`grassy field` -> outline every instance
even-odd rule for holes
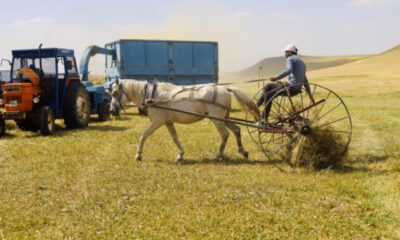
[[[209,120],[190,125],[177,125],[177,130],[186,152],[186,161],[181,164],[174,163],[177,151],[166,129],[162,128],[149,138],[144,151],[142,163],[133,161],[139,137],[149,123],[148,119],[137,115],[136,110],[130,110],[117,119],[102,123],[93,120],[88,129],[67,131],[60,121],[55,136],[43,137],[37,133],[21,132],[10,122],[8,134],[0,142],[0,239],[174,239],[178,238],[191,239],[400,239],[400,137],[400,89],[398,80],[382,86],[382,82],[369,78],[367,88],[363,81],[347,77],[331,79],[316,78],[317,82],[332,88],[344,97],[353,118],[354,129],[350,152],[342,169],[315,171],[303,169],[285,173],[280,171],[267,161],[242,127],[244,144],[250,154],[250,160],[245,160],[237,152],[232,133],[226,151],[228,158],[220,163],[213,160],[220,140],[217,132]],[[239,86],[251,95],[257,91],[256,84]]]

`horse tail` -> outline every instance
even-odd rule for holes
[[[238,89],[234,87],[227,87],[228,91],[233,93],[236,98],[243,108],[250,113],[256,118],[254,119],[259,119],[260,115],[260,113],[259,109],[255,103],[248,97],[242,92]]]

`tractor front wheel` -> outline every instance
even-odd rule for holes
[[[89,95],[86,89],[82,84],[78,83],[71,83],[67,92],[66,97],[64,108],[64,120],[67,128],[83,128],[88,126],[90,115],[90,100]]]
[[[39,121],[40,131],[43,136],[51,135],[54,133],[55,125],[54,120],[54,116],[53,112],[51,108],[47,106],[43,106],[40,112],[40,123]]]
[[[0,139],[5,133],[6,128],[4,119],[0,116]]]

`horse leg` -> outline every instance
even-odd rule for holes
[[[216,160],[222,160],[224,151],[226,146],[227,141],[229,136],[229,132],[227,130],[225,126],[225,123],[221,121],[214,120],[213,122],[217,129],[221,137],[221,144],[219,150],[219,151],[216,156]]]
[[[168,130],[172,138],[178,149],[179,153],[176,159],[177,162],[179,162],[183,160],[184,151],[179,141],[176,130],[173,123],[170,123],[166,124]]]
[[[163,123],[157,122],[151,122],[151,124],[149,128],[143,133],[140,139],[139,145],[137,151],[137,153],[135,157],[136,160],[139,161],[143,158],[142,157],[141,155],[143,151],[143,147],[145,142],[149,135],[150,135],[156,130],[163,125]]]
[[[236,125],[232,123],[228,122],[225,123],[225,124],[234,134],[236,138],[236,140],[238,147],[238,152],[247,159],[249,154],[248,152],[244,150],[244,148],[242,144],[241,137],[241,128]]]

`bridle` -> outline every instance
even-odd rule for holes
[[[118,103],[119,108],[123,110],[125,109],[125,108],[122,103],[122,98],[124,94],[125,96],[128,100],[130,100],[128,96],[125,92],[123,85],[123,83],[118,83],[118,94],[115,98]]]

